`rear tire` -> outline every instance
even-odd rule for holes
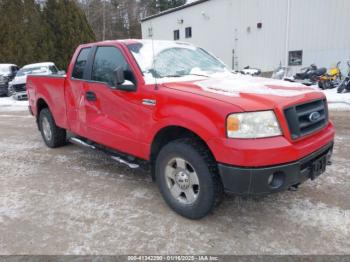
[[[190,219],[198,219],[202,218],[211,212],[213,208],[221,202],[223,194],[223,187],[217,169],[216,163],[206,146],[200,141],[196,139],[185,138],[173,141],[163,147],[157,157],[155,170],[156,174],[156,180],[159,188],[167,204],[176,212],[181,215]]]
[[[59,127],[56,124],[49,109],[45,108],[40,111],[39,120],[39,127],[44,141],[47,146],[51,148],[56,148],[62,146],[66,144],[66,130]]]

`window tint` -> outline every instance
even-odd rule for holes
[[[185,37],[187,38],[191,38],[192,36],[192,28],[191,27],[187,27],[186,29],[185,27]]]
[[[114,77],[113,72],[117,67],[121,67],[125,70],[129,68],[126,61],[120,50],[114,47],[98,47],[95,57],[92,74],[92,80],[106,83],[112,86],[114,85]]]
[[[180,38],[180,31],[179,30],[175,30],[174,33],[174,40],[179,40]]]
[[[81,50],[79,55],[77,59],[73,70],[72,77],[75,78],[79,79],[83,79],[84,72],[87,62],[90,51],[91,48],[85,48]]]

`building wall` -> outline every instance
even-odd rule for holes
[[[147,21],[142,23],[142,32],[143,38],[150,38],[148,34],[148,28],[153,27],[153,39],[169,40],[173,40],[173,30],[180,29],[180,40],[190,42],[202,47],[216,55],[229,65],[231,65],[233,40],[230,34],[225,33],[228,27],[227,19],[230,15],[231,11],[227,7],[231,0],[213,0],[197,5]],[[185,27],[192,26],[192,38],[188,39],[185,38]],[[183,18],[183,24],[178,23]]]
[[[350,13],[350,0],[344,0],[223,0],[212,0],[149,20],[142,22],[142,32],[144,38],[150,38],[148,34],[148,28],[153,27],[153,39],[173,40],[173,30],[180,29],[180,40],[191,42],[204,48],[215,54],[229,66],[233,66],[233,50],[235,50],[235,57],[234,62],[235,69],[241,69],[246,66],[257,67],[265,71],[271,71],[281,63],[286,66],[288,51],[303,50],[303,67],[315,62],[319,66],[330,67],[340,60],[344,62],[350,58],[350,36],[348,28],[348,17]],[[192,38],[185,39],[185,29],[188,25],[192,27]],[[294,66],[291,71],[297,71],[302,66]],[[257,23],[262,23],[262,29],[257,28]]]

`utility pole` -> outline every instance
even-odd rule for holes
[[[287,0],[287,10],[286,23],[286,27],[285,44],[285,66],[288,67],[289,53],[289,39],[290,31],[291,7],[291,1],[289,0]]]
[[[102,36],[102,40],[105,41],[106,35],[106,13],[105,8],[106,10],[106,4],[105,0],[103,0],[102,3],[102,9],[103,15],[102,13],[103,25]]]

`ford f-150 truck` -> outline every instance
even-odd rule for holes
[[[167,204],[179,214],[192,219],[198,219],[207,215],[220,201],[224,191],[240,195],[263,195],[297,187],[306,180],[313,180],[324,172],[331,156],[335,131],[333,125],[329,120],[327,102],[323,93],[312,88],[293,83],[232,73],[219,59],[202,49],[187,43],[149,40],[120,40],[85,44],[78,47],[69,65],[66,76],[28,76],[27,91],[30,103],[29,110],[36,118],[38,127],[47,146],[53,148],[65,145],[67,140],[94,149],[104,150],[114,159],[133,168],[146,163]]]

